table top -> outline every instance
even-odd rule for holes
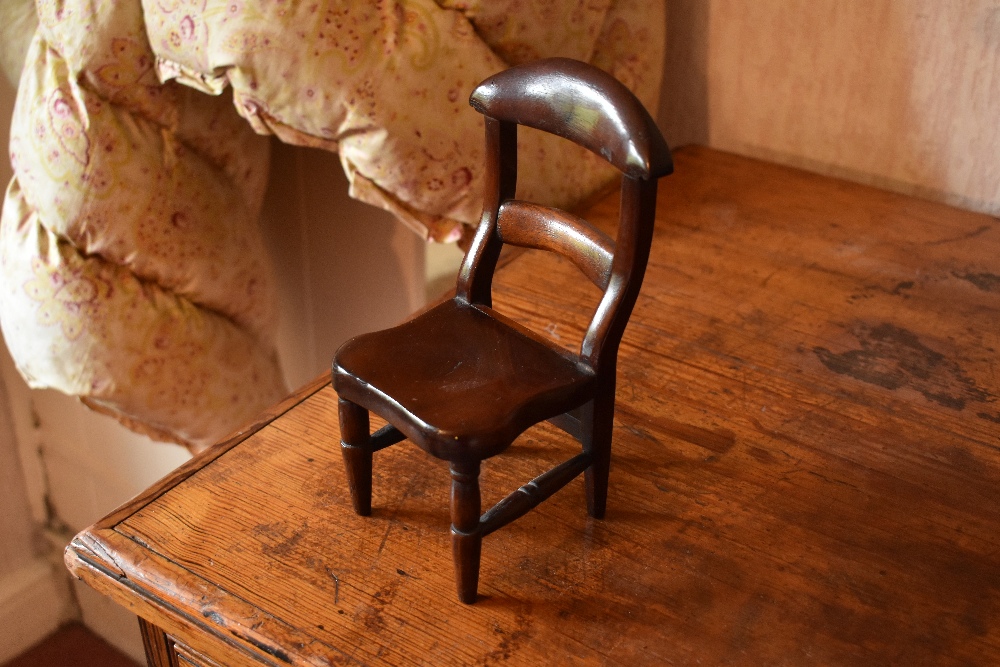
[[[996,351],[1000,344],[1000,221],[994,218],[693,146],[676,152],[676,173],[661,182],[654,248],[644,286],[621,348],[611,479],[606,520],[587,517],[582,478],[484,542],[479,602],[470,607],[456,601],[450,548],[447,465],[406,442],[376,454],[372,518],[356,517],[351,507],[340,454],[335,392],[322,380],[308,386],[243,432],[211,449],[82,534],[66,550],[74,574],[196,648],[232,650],[231,664],[316,665],[341,664],[1000,664],[1000,385]],[[568,262],[531,250],[497,272],[496,308],[569,346],[579,341],[599,293]],[[574,452],[579,445],[549,425],[531,428],[503,456],[483,462],[484,508]],[[607,227],[617,212],[616,195],[595,204],[586,217]]]

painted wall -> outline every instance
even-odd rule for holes
[[[46,635],[74,613],[69,595],[68,582],[60,565],[48,558],[51,551],[42,531],[45,513],[44,497],[37,494],[41,470],[37,454],[21,449],[15,416],[19,396],[10,391],[5,382],[0,382],[0,630],[0,663],[4,662]],[[14,91],[5,78],[0,75],[0,145],[8,144],[9,118],[13,107]],[[0,373],[6,381],[12,369],[5,349],[0,349]],[[0,159],[0,181],[6,183],[11,176],[10,162]]]
[[[288,385],[296,388],[329,368],[335,350],[350,336],[396,324],[424,303],[424,268],[426,243],[385,212],[348,198],[348,184],[337,155],[320,150],[288,146],[273,140],[271,176],[263,213],[264,230],[278,271],[280,310],[278,346]]]
[[[0,508],[0,588],[0,663],[4,663],[54,629],[72,613],[65,577],[46,556],[47,549],[38,524],[32,518],[6,390],[0,381]]]
[[[694,142],[1000,216],[1000,33],[1000,2],[996,0],[851,0],[668,0],[668,54],[662,126],[675,146]]]
[[[0,505],[4,508],[0,516],[0,579],[31,561],[40,549],[34,544],[36,527],[32,519],[24,477],[21,467],[8,396],[4,386],[0,383]],[[13,92],[5,80],[0,76],[0,119],[9,118],[13,100]],[[0,160],[0,178],[5,182],[10,178],[10,165]],[[0,142],[6,145],[9,131],[6,125],[0,125]]]

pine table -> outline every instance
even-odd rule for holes
[[[676,151],[676,173],[661,183],[656,236],[646,281],[621,348],[610,493],[606,520],[588,519],[581,479],[484,542],[479,603],[464,606],[455,597],[450,547],[447,466],[406,442],[376,454],[372,518],[357,517],[351,508],[339,447],[336,395],[322,376],[242,432],[209,450],[75,538],[65,554],[70,571],[140,616],[151,666],[415,664],[1000,665],[1000,220],[699,147]],[[597,293],[574,267],[553,256],[527,251],[498,271],[494,296],[498,309],[568,345],[578,343]],[[484,507],[574,452],[572,440],[546,424],[527,431],[501,462],[483,464]],[[618,202],[614,194],[591,207],[588,218],[609,230]]]

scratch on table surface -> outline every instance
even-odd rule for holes
[[[339,579],[337,575],[327,566],[325,566],[326,571],[329,576],[333,579],[335,584],[334,593],[334,605],[338,604],[339,600]]]
[[[974,238],[991,229],[991,225],[983,225],[976,229],[965,234],[954,237],[950,237],[934,241],[927,242],[923,245],[934,246]]]
[[[380,556],[383,551],[387,541],[392,525],[391,523],[387,523],[382,539],[377,552],[376,556]]]

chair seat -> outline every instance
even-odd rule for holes
[[[480,460],[501,452],[528,426],[579,406],[591,397],[595,380],[593,370],[543,338],[487,308],[475,307],[456,297],[399,326],[353,338],[338,350],[333,366],[335,388],[341,396],[381,415],[428,453],[449,460]]]

